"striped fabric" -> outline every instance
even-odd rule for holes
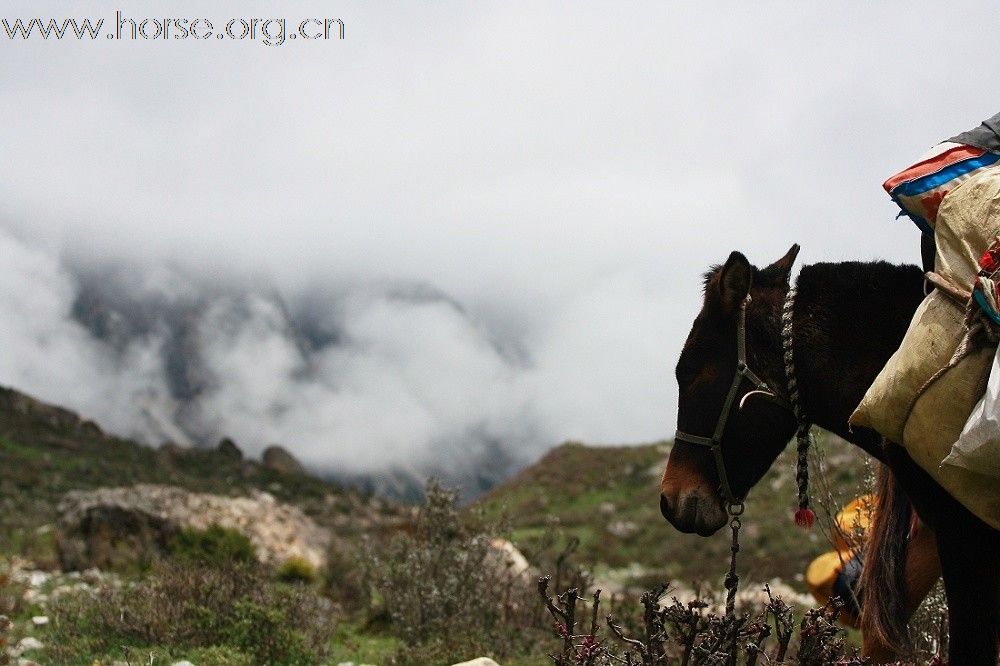
[[[946,195],[978,170],[1000,161],[1000,153],[992,152],[968,145],[950,142],[945,142],[938,145],[912,166],[888,179],[882,186],[910,219],[926,234],[933,235],[939,206]]]

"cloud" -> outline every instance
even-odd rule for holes
[[[573,12],[540,3],[412,4],[339,3],[349,39],[268,47],[253,43],[3,42],[0,108],[0,224],[3,228],[3,343],[19,351],[0,361],[0,379],[94,415],[112,430],[205,441],[226,430],[251,449],[281,440],[315,465],[353,468],[434,465],[501,449],[523,459],[568,436],[607,443],[668,437],[677,405],[671,367],[700,301],[699,273],[737,248],[762,265],[800,241],[803,261],[880,257],[916,261],[916,234],[896,214],[878,184],[930,145],[996,112],[981,90],[994,71],[991,3],[966,3],[941,31],[939,9],[903,3],[825,8],[764,2],[710,11],[692,4],[576,5]],[[274,6],[177,2],[130,5],[130,14],[229,17],[272,16]],[[6,17],[65,16],[56,3],[14,3]],[[327,16],[330,4],[304,2],[279,8],[286,18]]]
[[[267,284],[234,276],[225,284],[207,284],[167,265],[80,264],[0,230],[0,248],[8,259],[0,270],[0,307],[19,316],[5,318],[0,340],[7,352],[0,370],[4,382],[84,412],[112,430],[154,444],[169,440],[188,445],[211,445],[224,436],[232,436],[253,456],[272,443],[284,444],[315,470],[345,476],[401,471],[419,475],[434,469],[458,477],[500,448],[499,471],[539,453],[557,437],[527,384],[534,370],[518,349],[508,348],[447,295],[420,284],[367,284],[330,291],[279,294]]]

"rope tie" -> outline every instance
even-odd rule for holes
[[[793,326],[794,304],[797,293],[797,287],[790,287],[782,311],[782,337],[785,371],[788,384],[789,400],[797,425],[796,431],[797,449],[796,478],[798,497],[798,509],[795,514],[795,523],[806,529],[811,528],[816,519],[815,514],[810,507],[810,501],[808,489],[809,472],[808,465],[808,454],[812,441],[811,426],[802,410],[795,370],[793,347]]]

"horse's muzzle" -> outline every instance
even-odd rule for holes
[[[711,536],[727,523],[727,514],[715,498],[705,497],[697,490],[690,490],[685,492],[669,496],[661,493],[660,500],[660,507],[661,513],[670,524],[683,533],[693,533],[703,536]]]

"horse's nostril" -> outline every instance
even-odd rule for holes
[[[677,509],[677,519],[683,521],[685,524],[692,525],[697,523],[699,518],[699,495],[695,492],[689,492],[684,497]]]
[[[673,513],[673,509],[670,502],[667,497],[661,494],[660,499],[660,510],[663,517],[669,521],[672,517]]]

